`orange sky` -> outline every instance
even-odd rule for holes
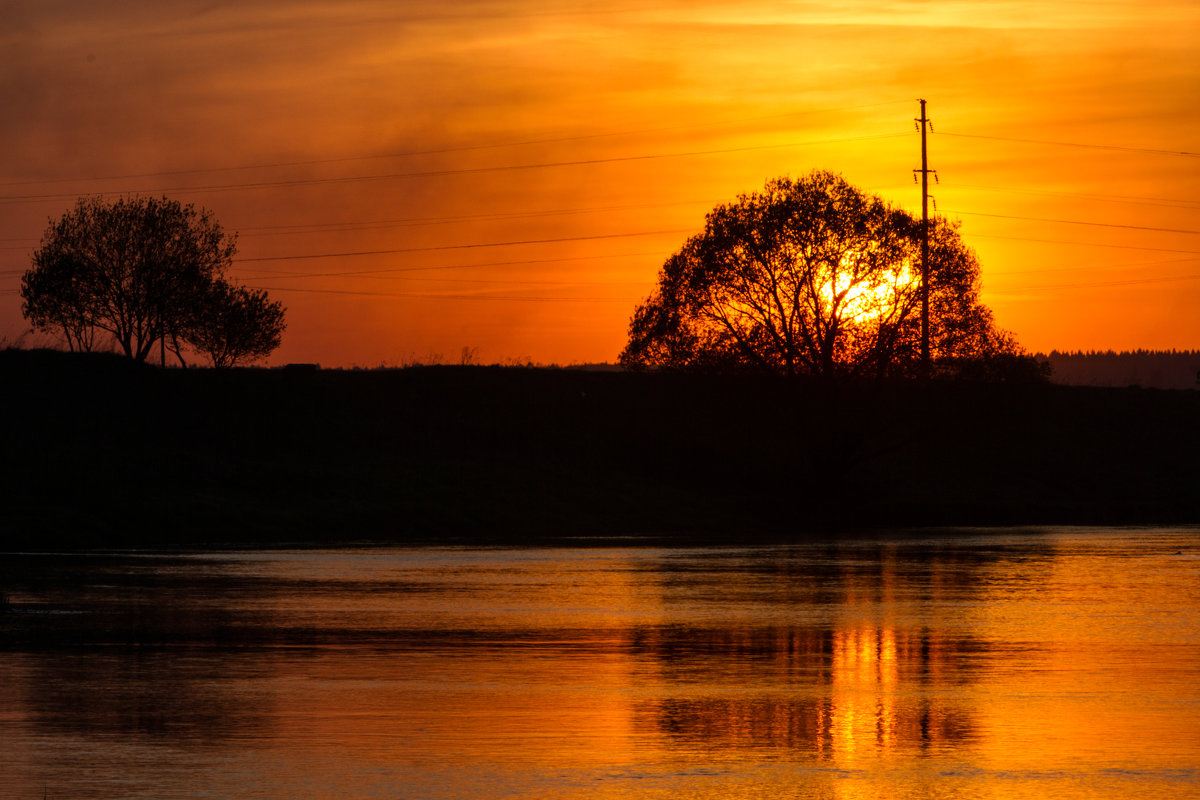
[[[941,179],[934,192],[941,213],[956,218],[983,265],[986,302],[1027,349],[1200,348],[1200,5],[1195,2],[1056,2],[750,2],[571,0],[550,4],[528,0],[307,0],[132,0],[117,4],[16,0],[0,7],[0,341],[17,342],[25,329],[15,289],[43,229],[85,193],[154,192],[210,208],[227,229],[241,234],[235,278],[270,291],[288,307],[289,330],[272,362],[316,361],[329,366],[372,366],[434,359],[457,361],[466,346],[483,362],[518,360],[562,364],[616,359],[634,306],[652,290],[661,261],[702,225],[705,211],[776,176],[826,167],[917,212],[920,198],[910,171],[920,163],[916,97],[930,101],[930,163]]]

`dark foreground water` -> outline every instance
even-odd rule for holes
[[[1192,798],[1200,796],[1200,531],[1064,529],[915,538],[895,533],[833,544],[754,548],[502,549],[374,549],[171,555],[3,555],[9,605],[0,619],[0,798],[471,798]]]

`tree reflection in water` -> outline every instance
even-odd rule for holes
[[[938,637],[925,630],[898,631],[890,628],[761,631],[741,637],[734,631],[683,632],[691,645],[701,642],[708,661],[737,661],[749,671],[748,684],[738,685],[737,669],[715,668],[727,674],[709,676],[714,692],[653,700],[638,708],[640,717],[678,743],[694,748],[765,748],[797,750],[846,763],[860,752],[872,751],[873,757],[900,750],[918,750],[970,743],[976,734],[971,710],[953,696],[929,691],[965,680],[969,663],[963,658],[980,645]],[[672,653],[662,671],[669,682],[703,683],[703,670],[679,657],[681,648],[665,641],[663,651]],[[656,644],[642,640],[641,645],[651,651]]]
[[[268,734],[270,700],[265,690],[250,688],[249,678],[261,672],[264,656],[262,630],[271,627],[271,618],[232,610],[233,601],[249,589],[235,577],[197,568],[195,561],[162,557],[143,560],[126,556],[33,556],[9,557],[23,567],[19,579],[8,579],[26,601],[16,605],[0,630],[9,649],[23,652],[24,686],[29,717],[39,730],[57,735],[124,739],[152,746],[218,746],[243,737]]]
[[[636,632],[633,648],[654,658],[664,683],[681,687],[678,694],[641,703],[638,718],[679,746],[713,752],[735,749],[764,749],[851,764],[858,757],[968,747],[980,735],[970,700],[974,666],[989,646],[965,627],[912,626],[935,607],[972,600],[983,587],[982,570],[1015,554],[1000,544],[992,549],[852,544],[741,562],[722,553],[710,560],[691,554],[685,563],[661,565],[663,595],[699,605],[733,609],[728,624],[702,628],[664,627]],[[755,616],[794,622],[770,627],[742,627],[738,609],[754,609]],[[1042,564],[1051,553],[1023,544],[1020,559]],[[723,580],[731,573],[758,573],[760,580]]]
[[[1197,627],[1194,532],[1068,533],[930,537],[912,542],[899,533],[836,543],[754,548],[382,548],[99,558],[11,556],[0,568],[14,606],[0,621],[0,797],[33,797],[43,792],[83,799],[168,796],[275,797],[403,796],[445,800],[722,797],[932,797],[1191,798],[1197,793]]]

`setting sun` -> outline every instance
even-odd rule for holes
[[[894,313],[894,309],[911,302],[913,297],[919,294],[921,287],[919,268],[915,272],[907,261],[898,268],[870,276],[866,279],[857,281],[839,276],[851,275],[852,257],[846,256],[840,268],[820,289],[820,296],[826,304],[833,305],[836,301],[846,318],[856,321],[863,321]]]

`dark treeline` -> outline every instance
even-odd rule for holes
[[[1138,349],[1134,351],[1085,351],[1063,352],[1055,350],[1047,354],[1035,354],[1036,361],[1050,364],[1052,380],[1057,383],[1072,385],[1157,388],[1168,389],[1200,389],[1200,350],[1160,351]]]
[[[3,484],[3,547],[33,547],[374,541],[531,543],[577,537],[659,536],[731,543],[802,536],[872,526],[1074,523],[1200,523],[1200,392],[1000,384],[836,383],[797,379],[490,367],[435,367],[358,371],[300,369],[166,370],[102,355],[0,350],[6,410],[1,444],[10,475]]]

